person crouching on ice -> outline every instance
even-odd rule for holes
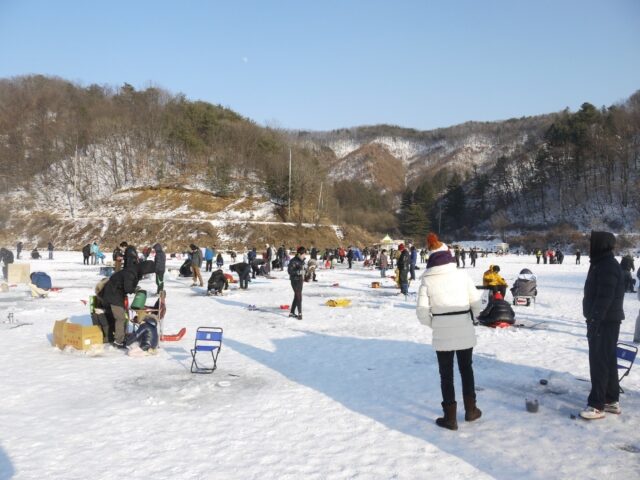
[[[212,273],[208,281],[207,288],[207,295],[222,295],[222,289],[228,289],[228,281],[225,276],[222,270],[218,269]]]
[[[453,363],[456,356],[461,376],[466,421],[473,421],[481,417],[481,411],[477,408],[473,368],[472,363],[473,348],[476,344],[476,338],[472,315],[477,316],[482,308],[481,296],[470,277],[462,270],[457,270],[455,260],[444,243],[440,242],[436,234],[430,233],[427,238],[430,253],[419,291],[416,314],[420,322],[433,330],[432,344],[437,356],[442,390],[444,416],[436,419],[436,425],[452,430],[458,429],[456,414],[457,407],[453,379]]]
[[[158,323],[156,318],[150,314],[145,314],[136,331],[127,335],[126,340],[126,346],[129,347],[136,342],[138,343],[140,349],[145,352],[154,353],[158,347],[159,341],[157,326]]]

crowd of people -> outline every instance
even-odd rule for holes
[[[237,262],[237,252],[219,250],[214,246],[202,249],[195,244],[189,244],[180,273],[192,278],[192,287],[205,287],[201,269],[205,263],[205,273],[210,273],[207,283],[207,294],[220,295],[229,287],[232,275],[223,271],[225,254],[232,259],[227,269],[237,275],[240,290],[248,290],[250,282],[258,276],[272,278],[271,270],[287,271],[293,294],[289,316],[302,321],[303,287],[305,282],[316,282],[318,264],[333,270],[339,263],[349,271],[357,260],[367,268],[378,269],[383,279],[392,268],[398,289],[407,298],[410,282],[416,280],[416,271],[424,266],[418,291],[416,313],[420,322],[433,330],[432,344],[437,356],[441,383],[443,416],[435,420],[438,426],[452,430],[457,430],[457,405],[453,381],[453,365],[456,358],[461,376],[465,421],[475,421],[483,414],[477,406],[472,360],[476,339],[474,325],[513,325],[515,317],[514,310],[505,299],[509,283],[500,275],[500,267],[494,263],[484,272],[481,286],[475,285],[465,271],[469,258],[469,267],[475,267],[478,256],[485,256],[489,253],[476,248],[450,247],[431,232],[426,239],[426,248],[420,249],[410,243],[401,243],[388,249],[378,246],[359,248],[353,246],[319,249],[313,243],[308,250],[303,246],[291,248],[266,244],[260,254],[255,247],[245,251]],[[625,292],[635,292],[636,280],[640,281],[640,268],[633,279],[635,267],[632,255],[625,255],[620,263],[614,258],[615,236],[607,232],[591,232],[590,265],[584,289],[583,312],[586,321],[592,389],[581,416],[586,419],[602,418],[606,413],[620,413],[616,360],[616,345],[624,313],[622,308]],[[127,333],[127,295],[139,293],[138,283],[146,275],[155,274],[156,296],[164,291],[166,255],[160,242],[143,249],[140,255],[135,247],[123,241],[112,252],[114,273],[95,287],[95,323],[102,326],[106,340],[118,348],[125,348],[135,341],[145,350],[153,350],[158,344],[158,325],[155,316],[142,315],[135,330]],[[527,268],[521,270],[510,291],[515,305],[517,299],[535,300],[538,293],[537,280],[532,271]],[[84,265],[104,263],[105,255],[95,240],[82,248]],[[565,255],[558,249],[533,250],[537,263],[562,264]],[[0,261],[3,265],[3,276],[7,278],[7,268],[14,260],[13,251],[0,247]],[[16,245],[16,257],[20,258],[23,247],[21,242]],[[482,290],[488,291],[487,305],[483,307]],[[53,258],[53,244],[48,243],[49,258]],[[580,264],[581,252],[576,250],[576,264]],[[37,247],[32,252],[32,258],[39,258]]]

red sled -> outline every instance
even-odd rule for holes
[[[168,341],[178,341],[182,339],[186,333],[186,329],[184,326],[177,334],[163,335],[161,335],[160,340],[165,342]]]

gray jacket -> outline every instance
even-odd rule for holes
[[[203,260],[202,251],[198,248],[192,251],[192,257],[191,261],[193,266],[200,268]]]

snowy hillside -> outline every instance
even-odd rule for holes
[[[339,181],[347,179],[354,179],[366,185],[370,185],[380,189],[397,193],[401,192],[405,187],[405,164],[399,159],[390,153],[385,146],[377,143],[371,143],[349,153],[332,167],[328,176],[332,181]]]
[[[395,172],[405,177],[405,182],[410,184],[418,181],[426,175],[432,176],[443,168],[465,175],[470,173],[476,169],[485,170],[492,168],[498,158],[511,154],[525,143],[532,132],[537,135],[546,122],[546,117],[524,121],[517,131],[505,123],[504,129],[500,128],[501,122],[475,125],[471,123],[445,129],[423,132],[393,127],[386,127],[396,135],[378,134],[385,131],[385,126],[356,128],[334,132],[303,132],[301,142],[306,145],[314,144],[330,148],[340,160],[332,169],[330,175],[335,178],[361,180],[361,156],[357,153],[366,148],[381,148],[403,164]],[[383,188],[389,188],[383,180],[379,185]]]
[[[347,242],[367,242],[373,239],[367,232],[355,227],[345,228],[327,223],[299,223],[283,221],[276,206],[264,196],[218,197],[207,191],[181,188],[156,187],[120,190],[92,205],[83,204],[72,218],[63,206],[41,209],[34,208],[31,200],[18,196],[12,204],[14,208],[5,228],[0,231],[0,241],[8,247],[20,239],[30,248],[37,244],[41,249],[51,240],[58,249],[80,248],[87,243],[97,241],[108,252],[124,239],[141,246],[152,245],[158,241],[165,243],[172,251],[183,251],[189,243],[195,242],[202,245],[216,245],[228,248],[243,248],[250,245],[260,248],[266,243],[294,242],[329,246]]]
[[[477,268],[466,270],[477,284],[488,264],[497,261],[510,285],[522,267],[531,268],[538,276],[539,295],[535,307],[516,307],[517,319],[537,328],[476,329],[478,337],[474,363],[481,419],[469,425],[458,411],[459,429],[456,433],[438,428],[433,421],[441,413],[438,369],[429,329],[420,325],[415,317],[415,296],[404,302],[388,278],[379,290],[369,288],[372,281],[380,280],[378,272],[361,268],[318,271],[319,282],[304,285],[302,321],[291,319],[278,306],[290,303],[292,295],[285,272],[275,271],[275,280],[255,279],[244,292],[235,285],[222,297],[206,297],[202,288],[189,288],[190,280],[167,274],[168,310],[163,327],[168,334],[186,326],[187,334],[180,342],[164,343],[157,356],[134,358],[109,348],[93,356],[56,349],[49,340],[54,321],[66,317],[78,322],[88,322],[88,309],[79,300],[87,299],[99,277],[96,267],[83,267],[80,253],[57,253],[54,261],[31,262],[31,269],[50,272],[55,286],[64,288],[45,299],[16,298],[17,287],[0,299],[0,322],[10,314],[23,325],[0,323],[0,479],[64,478],[69,480],[176,479],[409,479],[631,479],[640,477],[640,371],[637,364],[623,383],[622,412],[591,423],[569,417],[584,406],[590,386],[584,321],[581,315],[582,289],[589,263],[575,266],[568,257],[564,265],[535,265],[534,257],[479,258]],[[224,339],[216,373],[195,376],[188,371],[197,326],[223,326]],[[635,295],[627,294],[620,341],[630,342],[640,303]],[[350,298],[352,306],[343,309],[324,306],[329,298]],[[538,399],[541,408],[534,414],[525,411],[525,399]],[[142,282],[143,288],[155,289],[153,278]],[[171,260],[168,267],[176,269],[181,260]]]

